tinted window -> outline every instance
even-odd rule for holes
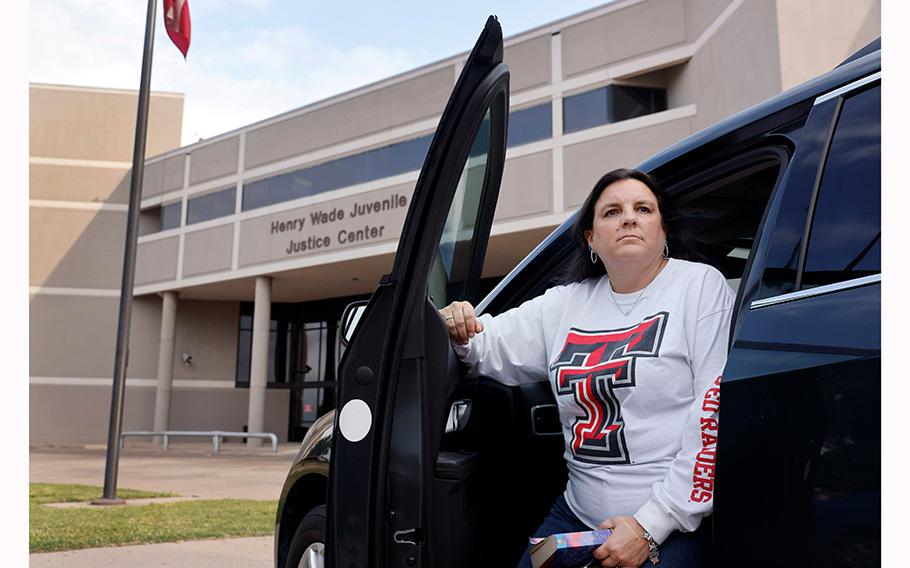
[[[239,320],[237,360],[236,369],[236,383],[239,385],[248,385],[250,380],[251,360],[252,332],[252,322],[253,324],[252,310],[248,309],[249,313],[241,313]],[[244,310],[247,306],[242,306],[240,310]]]
[[[162,231],[179,227],[180,226],[181,208],[182,202],[179,201],[161,206],[161,224],[160,228]]]
[[[564,132],[568,133],[666,110],[667,106],[665,89],[661,89],[615,85],[609,85],[600,88],[564,98],[563,103],[563,112]]]
[[[665,91],[661,89],[642,88],[614,85],[611,90],[612,100],[610,122],[617,122],[661,111],[667,108]]]
[[[267,384],[286,383],[287,370],[283,365],[284,359],[287,355],[287,333],[291,323],[282,314],[283,305],[273,303],[272,308],[275,313],[271,314],[269,325],[269,340],[267,370]],[[238,386],[248,387],[250,382],[254,303],[241,303],[240,309],[236,382]]]
[[[608,123],[608,88],[605,87],[564,98],[563,103],[563,131],[568,133]]]
[[[189,199],[187,213],[187,225],[205,221],[233,214],[235,209],[235,196],[236,188],[231,188],[215,192]]]
[[[717,268],[724,274],[732,288],[736,291],[753,247],[763,215],[777,180],[785,154],[783,150],[775,156],[768,151],[754,162],[748,163],[712,176],[710,183],[703,183],[682,189],[674,199],[684,228],[691,236],[698,259]],[[674,256],[674,248],[671,242],[669,255]]]
[[[512,147],[550,138],[552,134],[552,108],[549,100],[547,103],[516,111],[510,112],[508,130],[508,146]]]
[[[881,204],[880,143],[880,88],[877,86],[845,99],[828,154],[815,207],[802,282],[802,288],[817,286],[879,273],[880,269]]]
[[[456,299],[461,299],[470,267],[471,253],[474,244],[475,228],[486,178],[488,158],[491,144],[491,133],[490,110],[486,115],[474,140],[457,186],[428,279],[428,297],[440,309]]]
[[[836,104],[832,101],[814,107],[799,134],[798,146],[787,169],[781,190],[775,193],[768,211],[766,231],[767,247],[759,287],[752,299],[761,299],[794,292],[805,238],[808,211],[811,205],[813,189],[818,178],[819,164],[823,159],[825,149],[836,119]]]
[[[242,210],[249,210],[383,178],[420,169],[429,147],[431,136],[425,136],[300,169],[244,184],[242,200]]]

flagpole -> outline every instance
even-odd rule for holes
[[[154,39],[156,0],[148,0],[147,14],[135,134],[124,258],[122,276],[111,404],[103,494],[102,498],[94,500],[93,504],[120,504],[124,502],[116,497],[119,455],[128,353],[137,243],[139,214],[145,156],[150,82]]]

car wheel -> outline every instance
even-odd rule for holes
[[[324,568],[325,542],[326,505],[320,505],[310,510],[302,520],[295,533],[288,552],[287,568]]]

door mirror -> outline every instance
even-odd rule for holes
[[[363,299],[362,301],[354,302],[348,305],[344,310],[341,321],[341,340],[344,346],[348,345],[360,320],[369,302]]]

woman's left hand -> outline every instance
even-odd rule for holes
[[[613,531],[611,535],[601,546],[594,550],[593,555],[600,563],[602,567],[609,568],[617,567],[626,568],[639,568],[648,558],[648,545],[646,540],[642,538],[643,528],[633,516],[620,516],[605,520],[599,525],[598,529],[609,529]]]

